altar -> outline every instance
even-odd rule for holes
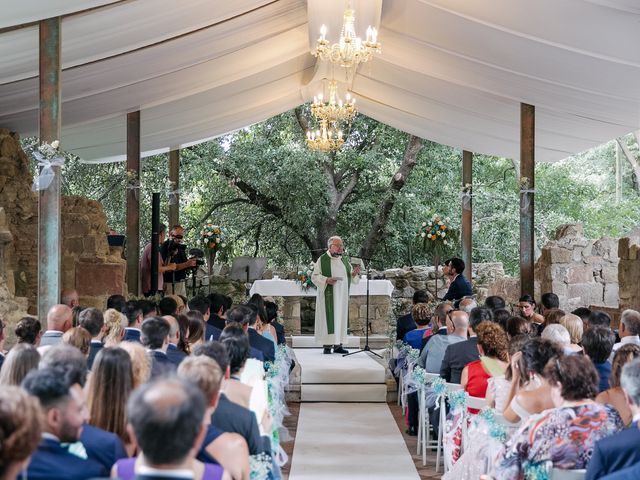
[[[298,282],[290,280],[275,278],[270,280],[258,280],[254,282],[250,290],[250,295],[257,293],[265,297],[282,297],[284,301],[283,316],[286,335],[301,335],[301,315],[300,302],[302,297],[317,297],[317,289],[313,288],[303,290]],[[394,288],[392,283],[388,280],[369,280],[369,315],[371,334],[386,334],[389,323],[391,311],[391,298]],[[366,318],[366,296],[367,284],[366,277],[363,276],[358,284],[352,284],[350,290],[349,319],[349,332],[353,335],[364,335],[364,330]]]

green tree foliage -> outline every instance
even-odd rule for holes
[[[384,268],[431,262],[422,254],[416,234],[418,225],[435,212],[451,217],[454,228],[459,229],[461,212],[461,151],[425,140],[417,154],[415,167],[406,177],[406,182],[398,192],[390,192],[390,182],[402,164],[411,136],[362,115],[358,116],[347,135],[346,145],[335,155],[312,152],[305,147],[302,127],[309,113],[304,109],[288,112],[221,138],[181,150],[180,207],[181,223],[186,227],[190,246],[197,245],[199,230],[209,220],[224,227],[229,246],[217,257],[224,261],[238,255],[268,256],[272,265],[291,268],[311,260],[310,250],[323,247],[322,241],[332,234],[342,235],[351,254],[357,253],[370,231],[385,198],[392,194],[395,201],[381,238],[375,245],[373,267]],[[589,237],[620,236],[640,225],[640,197],[635,190],[632,168],[627,164],[623,173],[624,194],[622,202],[615,204],[615,145],[609,143],[554,164],[537,164],[535,190],[536,240],[539,247],[552,237],[561,223],[582,222]],[[474,158],[473,224],[474,262],[500,261],[511,274],[517,274],[519,235],[519,187],[514,161],[477,154]],[[63,168],[63,193],[90,197],[102,202],[111,229],[125,233],[125,191],[127,180],[124,163],[86,164],[69,156]],[[151,192],[162,192],[162,219],[166,221],[168,210],[168,160],[165,154],[143,159],[140,191],[142,244],[150,239]],[[336,212],[336,194],[345,194]],[[630,149],[637,152],[637,145],[630,144]],[[459,253],[459,244],[451,253]]]

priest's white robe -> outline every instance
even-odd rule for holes
[[[312,280],[317,288],[317,296],[315,312],[315,336],[316,344],[325,345],[334,345],[345,344],[347,340],[347,334],[349,303],[349,285],[345,265],[340,257],[337,258],[331,257],[331,277],[341,278],[333,285],[334,319],[334,333],[329,335],[326,318],[325,301],[325,289],[327,285],[326,281],[328,277],[322,275],[321,271],[320,258],[315,262]],[[359,283],[360,277],[358,274],[350,280],[352,284]]]

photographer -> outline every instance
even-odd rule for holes
[[[172,263],[176,264],[175,270],[164,272],[164,290],[165,294],[186,295],[185,279],[190,269],[196,267],[196,258],[188,259],[186,251],[186,247],[183,243],[184,233],[183,227],[179,225],[172,226],[169,236],[169,239],[162,243],[160,249],[160,253],[165,263]]]

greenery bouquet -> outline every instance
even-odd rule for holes
[[[310,288],[314,288],[315,286],[312,281],[312,276],[314,264],[313,263],[301,269],[297,272],[296,279],[296,283],[298,283],[303,291],[307,291]]]
[[[219,226],[211,223],[207,223],[200,232],[201,240],[205,249],[209,252],[208,272],[211,276],[216,255],[218,251],[226,246],[225,239],[224,230]]]

